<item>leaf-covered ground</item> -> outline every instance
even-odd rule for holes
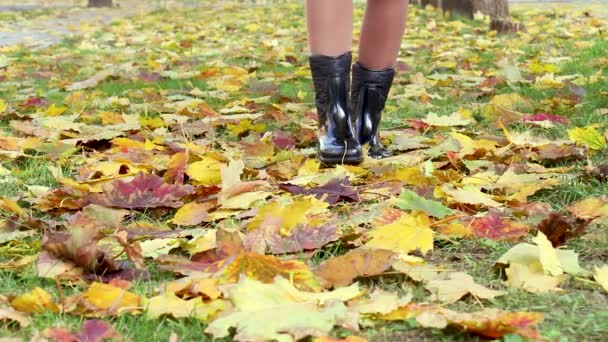
[[[469,340],[481,337],[509,340],[602,340],[608,332],[608,152],[608,46],[606,21],[593,10],[541,7],[515,8],[514,18],[526,24],[527,32],[501,38],[488,30],[487,18],[444,20],[438,11],[413,8],[384,122],[383,140],[392,147],[395,156],[381,161],[366,160],[361,166],[324,167],[315,160],[315,117],[301,4],[278,4],[263,6],[226,5],[157,12],[117,21],[108,26],[86,25],[56,45],[39,50],[17,45],[0,48],[0,335],[31,340],[84,341],[122,338],[135,341],[223,339],[289,341],[311,335],[329,340]],[[2,28],[36,22],[35,14],[2,14]]]

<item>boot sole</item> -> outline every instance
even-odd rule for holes
[[[339,165],[343,164],[348,165],[357,165],[362,163],[364,158],[362,156],[358,158],[352,158],[332,157],[328,157],[318,156],[319,161],[323,164],[328,165]]]

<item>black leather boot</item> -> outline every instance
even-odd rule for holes
[[[378,130],[385,105],[395,74],[395,69],[388,69],[377,71],[369,70],[358,63],[353,64],[351,103],[354,115],[355,129],[359,143],[362,145],[369,143],[370,147],[369,152],[369,156],[375,159],[386,158],[392,154],[381,144]]]
[[[315,91],[316,104],[319,120],[318,140],[319,138],[318,155],[321,162],[327,164],[359,164],[363,159],[361,148],[355,134],[349,106],[350,73],[352,57],[350,52],[337,57],[331,57],[320,55],[312,55],[309,59]]]

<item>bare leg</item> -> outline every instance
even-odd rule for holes
[[[352,0],[306,0],[306,11],[308,31],[310,50],[311,54],[319,54],[327,56],[335,57],[350,51],[352,47],[353,13],[353,7]]]
[[[366,68],[372,70],[382,70],[394,67],[397,59],[407,20],[408,0],[368,0],[362,29],[359,50],[359,62]],[[331,2],[336,0],[326,0],[324,1]]]

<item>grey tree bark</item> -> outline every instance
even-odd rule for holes
[[[475,13],[480,12],[491,17],[491,22],[490,29],[495,30],[502,34],[514,33],[518,31],[525,31],[525,27],[521,24],[513,22],[509,20],[509,4],[508,0],[415,0],[419,5],[424,6],[431,5],[441,9],[447,13],[458,14],[472,19]]]
[[[113,0],[88,0],[88,7],[112,7],[113,5]]]

